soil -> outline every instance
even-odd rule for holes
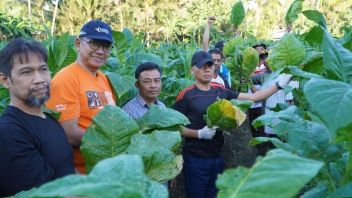
[[[225,137],[225,141],[222,154],[225,160],[225,168],[235,168],[239,166],[251,167],[254,163],[257,155],[257,151],[256,148],[249,145],[249,142],[252,137],[250,130],[249,123],[248,118],[244,124],[240,127],[229,132],[225,132],[224,137]],[[177,176],[177,180],[175,188],[174,188],[169,191],[171,198],[186,198],[182,172]]]

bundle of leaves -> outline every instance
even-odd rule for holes
[[[158,183],[150,179],[145,175],[143,162],[141,157],[137,155],[121,155],[116,157],[103,160],[98,163],[88,175],[70,175],[45,184],[38,188],[35,188],[29,191],[19,193],[14,196],[17,198],[46,197],[72,197],[70,196],[79,197],[99,197],[103,198],[126,197],[141,197],[146,198],[151,197],[168,197],[168,192],[164,185]]]
[[[92,167],[100,161],[107,158],[116,156],[127,153],[141,156],[144,162],[145,171],[148,176],[153,179],[160,182],[164,182],[173,178],[179,174],[182,168],[182,157],[180,157],[181,136],[178,130],[173,131],[165,130],[171,127],[177,128],[181,125],[185,125],[189,123],[188,119],[185,116],[174,110],[166,108],[161,108],[155,105],[150,108],[149,112],[144,115],[139,121],[140,125],[120,108],[115,106],[107,105],[93,119],[92,123],[88,128],[82,140],[81,151],[85,159],[87,171],[91,171]],[[147,134],[141,134],[147,130]]]
[[[246,119],[246,114],[242,112],[239,108],[229,101],[225,99],[220,99],[222,100],[218,100],[212,104],[208,107],[206,116],[205,117],[205,121],[206,119],[208,127],[218,126],[220,131],[221,130],[227,130],[239,127]]]

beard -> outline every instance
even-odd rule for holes
[[[25,104],[26,104],[32,107],[40,107],[49,99],[50,95],[50,88],[48,84],[47,86],[46,85],[47,89],[47,90],[44,96],[40,98],[37,97],[33,95],[33,90],[30,89],[27,97],[25,100]]]

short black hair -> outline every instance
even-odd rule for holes
[[[33,40],[26,40],[22,38],[15,38],[10,41],[0,52],[0,72],[5,74],[5,75],[10,77],[11,71],[13,67],[14,59],[17,55],[25,55],[24,56],[20,56],[19,59],[21,63],[24,62],[28,62],[29,60],[29,53],[32,52],[37,54],[40,55],[43,60],[47,63],[48,58],[48,54],[46,49],[42,44],[37,41]],[[24,57],[25,60],[23,60]]]
[[[211,55],[213,54],[217,54],[221,55],[221,58],[224,59],[223,53],[219,50],[217,49],[212,49],[208,51]]]
[[[222,41],[218,41],[215,45],[215,49],[220,50],[218,51],[223,51],[224,45],[225,45],[225,41],[221,40]]]
[[[152,62],[146,62],[141,64],[136,68],[135,73],[135,79],[138,79],[140,75],[143,71],[154,70],[155,70],[155,69],[159,71],[161,77],[162,73],[162,70],[161,72],[160,66]]]
[[[265,49],[267,49],[267,45],[263,43],[258,43],[254,45],[253,44],[252,48],[255,48],[260,46],[264,48]]]

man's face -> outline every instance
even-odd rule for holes
[[[215,70],[218,71],[220,70],[220,67],[223,62],[223,61],[220,54],[212,54],[211,53],[214,64]]]
[[[41,56],[35,53],[31,52],[28,55],[28,60],[27,62],[25,54],[20,54],[15,56],[11,72],[11,76],[6,77],[6,79],[3,83],[5,87],[9,89],[11,98],[11,103],[16,104],[23,104],[30,107],[41,107],[48,99],[50,95],[50,85],[51,75],[47,63],[43,60]]]
[[[259,46],[255,47],[255,48],[259,55],[260,54],[266,53],[266,49],[262,46]]]
[[[196,80],[201,83],[209,83],[212,79],[214,75],[214,65],[207,65],[207,64],[200,68],[199,68],[195,66],[194,65],[191,69],[191,73],[194,75]]]
[[[98,40],[94,40],[83,37],[76,39],[76,47],[79,54],[79,61],[86,67],[91,71],[95,72],[96,71],[103,65],[104,65],[106,61],[109,56],[111,49],[111,43],[106,41]]]
[[[162,84],[161,81],[161,77],[160,72],[156,69],[152,69],[154,70],[148,70],[141,72],[139,77],[136,83],[136,85],[139,90],[140,95],[145,99],[149,101],[157,100],[156,99],[160,93]]]

